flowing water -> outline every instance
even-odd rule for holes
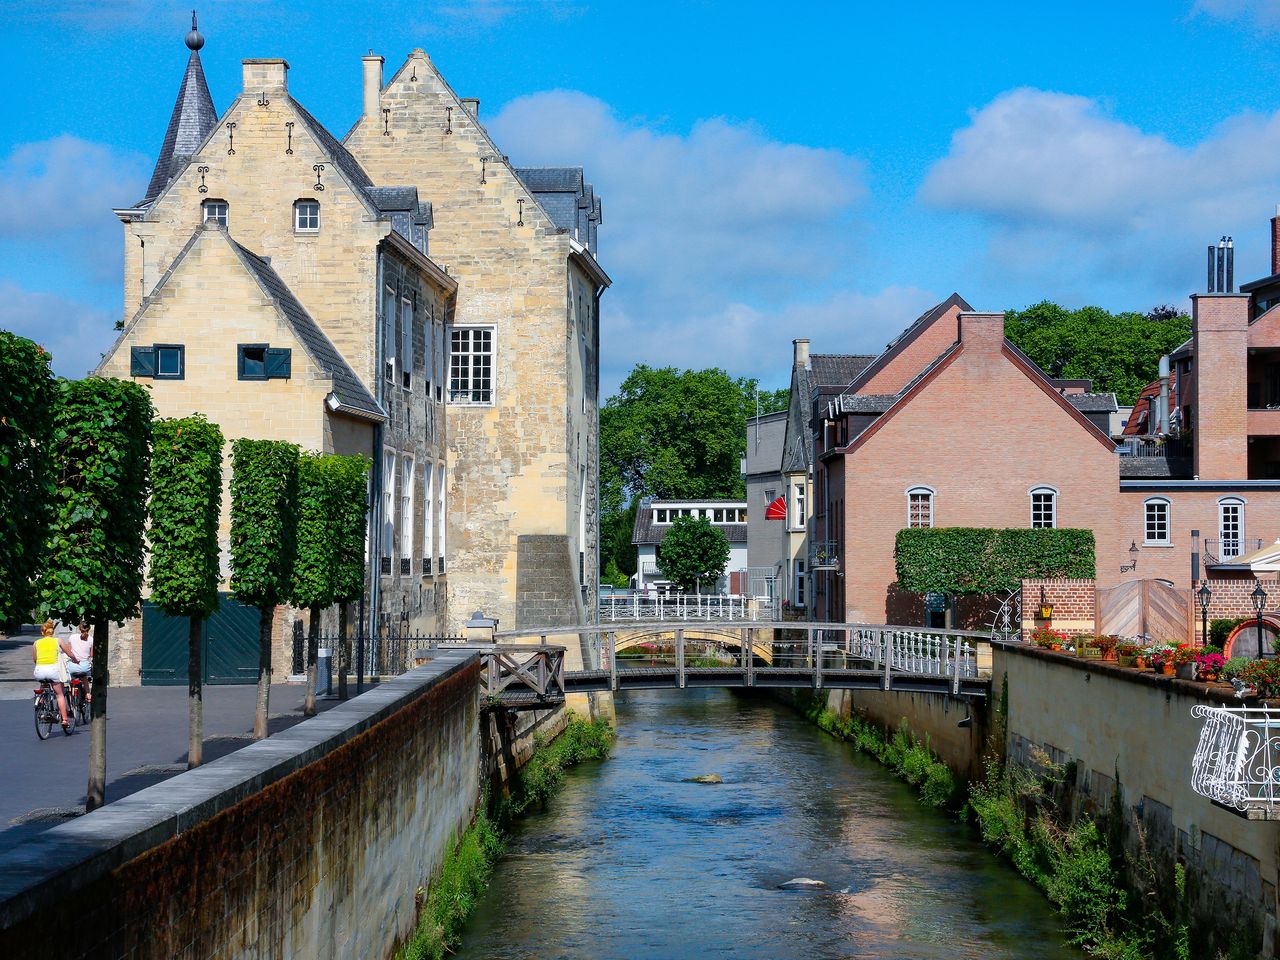
[[[913,793],[878,765],[813,727],[784,705],[716,690],[631,692],[617,697],[618,739],[612,758],[570,771],[563,790],[544,811],[522,820],[466,933],[458,957],[474,960],[572,960],[851,958],[898,960],[1038,958],[1080,960],[1082,954],[1062,946],[1059,917],[1036,890],[977,842],[969,828],[920,805]],[[828,887],[817,891],[779,890],[778,885],[799,876],[822,880]],[[683,778],[715,773],[724,779],[722,786],[681,782]]]

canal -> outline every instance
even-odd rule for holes
[[[521,821],[456,954],[471,960],[610,960],[707,958],[875,958],[881,960],[1081,958],[1061,945],[1059,917],[1033,887],[979,844],[967,827],[919,804],[913,793],[874,762],[817,730],[783,705],[717,690],[634,692],[618,696],[618,743],[611,759],[572,771],[549,809]],[[811,892],[777,888],[799,876],[823,881],[827,888]],[[681,782],[704,773],[722,776],[722,786]]]

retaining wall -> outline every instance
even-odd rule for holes
[[[461,650],[438,650],[433,661],[277,735],[59,826],[0,856],[0,955],[8,960],[49,957],[163,960],[174,958],[385,958],[416,923],[416,891],[427,883],[456,837],[475,815],[481,767],[477,653]]]

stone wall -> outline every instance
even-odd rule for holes
[[[0,956],[13,960],[51,956],[169,960],[173,958],[307,957],[314,958],[386,957],[415,926],[417,891],[428,883],[455,838],[475,815],[481,760],[477,654],[466,650],[438,651],[435,661],[275,736],[46,832],[0,857]]]

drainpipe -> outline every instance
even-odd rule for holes
[[[1170,406],[1170,393],[1169,389],[1170,373],[1169,356],[1163,355],[1159,360],[1158,368],[1160,388],[1158,411],[1159,422],[1157,428],[1151,432],[1161,435],[1168,433]]]
[[[374,525],[370,539],[371,552],[370,607],[368,637],[377,636],[380,625],[380,596],[382,519],[382,460],[383,424],[379,423],[374,426],[374,441],[371,492],[374,507],[369,511],[370,521]],[[374,379],[377,386],[377,401],[385,411],[384,343],[385,339],[383,325],[386,319],[382,315],[384,299],[384,254],[380,249],[377,264],[375,287],[375,360]]]

